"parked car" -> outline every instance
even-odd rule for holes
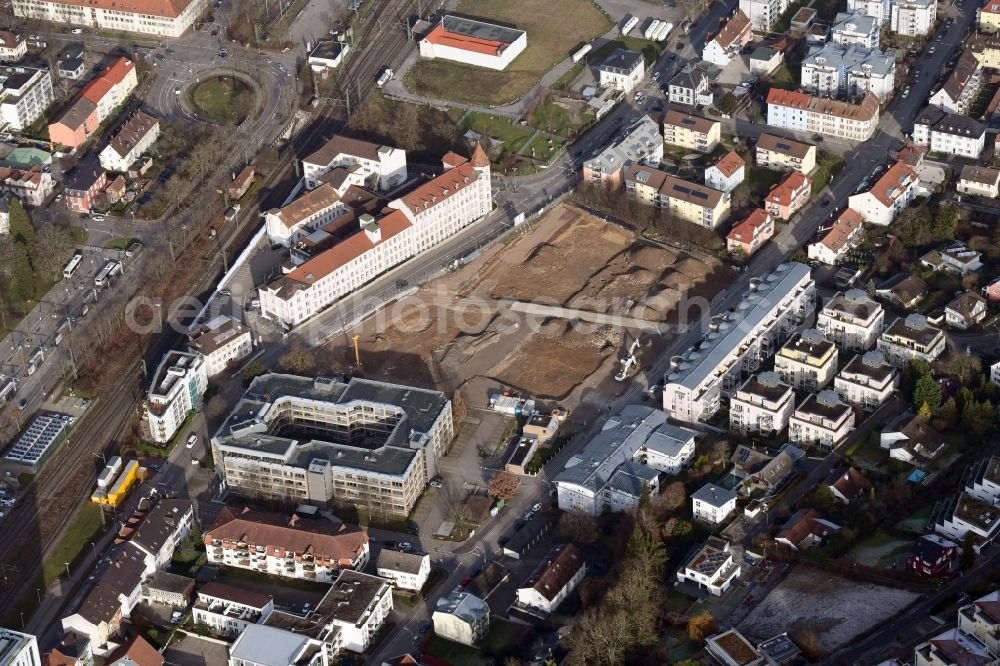
[[[540,502],[536,502],[532,507],[532,511],[536,512],[540,511],[543,507],[542,503]]]
[[[192,433],[187,437],[186,448],[191,449],[197,443],[198,439],[198,435],[196,433]]]
[[[522,516],[522,520],[526,522],[531,520],[534,516],[534,512],[529,510],[525,512]]]
[[[101,215],[94,215],[92,219],[96,222],[102,222],[106,220],[105,216]]]
[[[443,488],[443,483],[441,480],[437,479],[433,479],[429,482],[431,486],[438,489]]]
[[[432,626],[430,622],[425,622],[420,624],[419,631],[419,635],[424,635],[429,631]]]
[[[401,542],[398,546],[398,550],[405,552],[412,550],[413,546],[410,542]]]

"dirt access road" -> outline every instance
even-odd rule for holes
[[[492,247],[467,266],[431,282],[330,343],[333,357],[346,365],[353,361],[352,337],[357,334],[365,376],[435,387],[447,392],[461,388],[469,405],[485,405],[488,389],[506,387],[574,409],[596,390],[601,395],[617,395],[624,387],[611,378],[618,368],[618,358],[636,332],[622,327],[527,315],[510,310],[513,301],[534,302],[651,321],[673,322],[682,293],[710,298],[731,279],[731,273],[720,262],[653,245],[635,237],[634,233],[567,204],[560,205],[532,224],[526,231]],[[666,342],[642,335],[643,353],[653,353]]]

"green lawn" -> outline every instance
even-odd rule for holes
[[[220,76],[207,79],[193,86],[188,93],[189,101],[196,111],[210,120],[222,123],[231,122],[237,125],[244,120],[252,110],[254,102],[254,93],[248,84],[237,78]]]
[[[533,110],[530,115],[530,125],[548,132],[567,138],[574,136],[579,129],[589,124],[593,119],[593,114],[586,110],[586,106],[582,106],[579,116],[579,122],[574,122],[572,113],[566,108],[555,103],[552,95],[548,95],[543,103]]]
[[[51,554],[43,563],[43,579],[45,586],[66,572],[65,562],[72,563],[91,542],[99,535],[101,528],[101,507],[88,501],[81,506],[77,515],[68,526],[62,538],[53,550]]]
[[[896,528],[917,534],[923,534],[926,530],[926,524],[933,512],[935,503],[931,502],[923,506],[917,511],[896,524]]]
[[[516,153],[524,145],[534,132],[533,128],[522,126],[507,118],[475,112],[468,113],[458,128],[461,134],[470,129],[491,139],[503,142],[505,148],[512,153]]]
[[[542,3],[531,0],[508,0],[502,3],[491,0],[461,0],[455,13],[519,28],[527,32],[527,47],[503,72],[444,60],[421,60],[408,73],[403,81],[410,90],[426,96],[463,102],[498,105],[509,103],[519,99],[533,87],[545,73],[581,46],[606,32],[613,24],[592,0],[552,0]]]
[[[113,249],[124,250],[135,241],[137,240],[133,238],[117,237],[105,244],[105,249]]]
[[[795,88],[798,84],[787,65],[783,64],[778,68],[774,72],[766,78],[774,87],[790,90]]]
[[[637,37],[622,36],[609,42],[586,57],[588,61],[598,63],[603,60],[614,50],[619,48],[643,53],[646,66],[651,65],[666,47],[668,42],[659,42]]]
[[[846,164],[842,158],[836,155],[819,151],[817,158],[817,166],[812,175],[812,192],[814,195],[820,192],[827,186],[830,181]]]
[[[751,167],[747,173],[746,182],[752,197],[754,201],[763,199],[769,192],[772,187],[780,182],[783,175],[781,172],[759,167]]]
[[[331,584],[321,582],[277,576],[245,569],[229,567],[222,567],[222,573],[226,578],[243,580],[312,592],[324,593],[329,590]]]
[[[897,560],[899,556],[911,547],[912,542],[895,538],[879,529],[870,537],[854,545],[848,553],[848,557],[863,565],[877,567],[890,567],[893,561]]]
[[[450,662],[455,666],[484,666],[503,663],[507,657],[520,655],[533,640],[533,630],[523,625],[507,622],[494,617],[491,621],[488,635],[475,647],[470,647],[435,636],[429,640],[425,646],[425,652]]]

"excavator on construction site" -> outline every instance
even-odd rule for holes
[[[619,361],[622,367],[618,373],[614,376],[615,380],[621,382],[626,380],[633,370],[637,367],[638,363],[636,355],[640,345],[639,339],[635,338],[628,348],[627,352],[620,357]]]

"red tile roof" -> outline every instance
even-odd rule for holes
[[[788,91],[773,87],[768,91],[767,103],[814,112],[816,113],[861,121],[868,121],[878,116],[879,100],[873,93],[868,92],[860,104],[856,104],[813,96],[800,91]]]
[[[108,67],[103,74],[86,85],[81,93],[82,97],[96,104],[115,86],[121,83],[135,67],[133,62],[124,57],[121,57]]]
[[[481,168],[490,166],[490,161],[486,153],[481,144],[477,144],[471,159],[471,163],[473,167]]]
[[[745,167],[746,163],[744,159],[734,150],[729,153],[720,159],[714,166],[728,178],[735,174],[741,168]]]
[[[917,180],[917,175],[911,167],[898,160],[893,166],[888,169],[868,191],[881,203],[887,207],[891,207],[904,189]]]
[[[402,197],[402,201],[411,211],[415,215],[440,203],[461,189],[475,182],[479,174],[470,162],[447,170],[442,174],[415,189]]]
[[[489,55],[498,55],[506,43],[494,40],[490,40],[445,30],[442,24],[438,24],[424,39],[433,44]]]
[[[810,178],[798,171],[793,171],[788,174],[780,183],[774,186],[766,197],[764,201],[782,206],[790,205],[801,188],[809,186],[811,182]]]
[[[718,34],[715,35],[714,40],[724,49],[728,49],[731,44],[738,38],[744,38],[750,34],[750,20],[742,10],[737,9],[736,13],[728,20]]]
[[[863,220],[859,213],[849,208],[843,211],[836,219],[827,232],[818,239],[818,242],[835,252],[842,248],[848,243],[852,236],[863,224]]]
[[[763,209],[758,208],[751,212],[749,216],[735,226],[728,235],[727,239],[746,244],[751,243],[756,233],[757,229],[766,225],[770,219],[770,215]]]
[[[136,636],[128,646],[112,655],[109,664],[113,664],[120,660],[124,660],[127,657],[129,661],[136,666],[162,666],[165,661],[163,657],[156,649],[140,636]]]
[[[176,18],[191,4],[192,0],[130,0],[126,3],[122,3],[121,0],[57,0],[61,4],[120,12],[144,14],[172,18]]]

